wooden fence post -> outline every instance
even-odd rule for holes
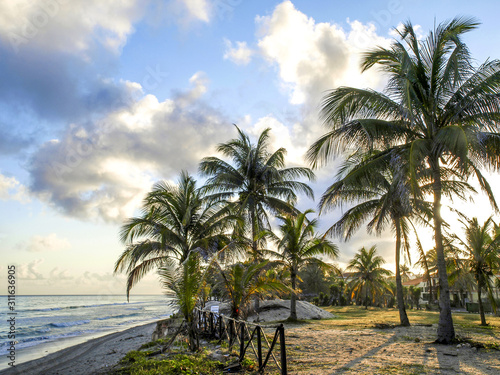
[[[260,326],[257,326],[257,345],[258,361],[259,371],[262,367],[263,362],[262,353],[261,330]]]
[[[287,375],[287,362],[286,355],[285,336],[285,332],[283,324],[280,324],[279,328],[280,334],[280,346],[281,362],[281,366],[282,370],[281,373],[283,375]]]
[[[244,344],[245,332],[245,323],[240,323],[241,330],[240,335],[240,361],[242,361],[244,357],[245,348]]]

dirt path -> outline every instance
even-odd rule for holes
[[[287,328],[287,354],[290,374],[438,374],[500,374],[500,352],[495,350],[477,349],[466,345],[459,348],[455,345],[448,346],[432,344],[435,337],[436,327],[415,326],[386,329],[348,330],[327,329],[317,330],[317,327],[300,326]],[[491,341],[500,344],[500,339],[492,336]]]

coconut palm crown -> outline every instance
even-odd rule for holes
[[[332,268],[332,266],[322,261],[317,256],[324,255],[334,258],[338,257],[339,251],[338,246],[327,239],[325,235],[321,236],[315,234],[315,230],[318,224],[316,219],[309,221],[306,215],[315,211],[308,210],[295,216],[278,217],[282,222],[279,228],[282,236],[278,236],[271,232],[267,233],[277,245],[277,251],[267,250],[264,253],[278,259],[290,273],[290,278],[292,290],[290,312],[289,320],[297,320],[296,305],[297,296],[296,295],[297,280],[299,270],[304,266],[312,263],[317,264],[325,268]]]
[[[227,209],[222,208],[216,203],[206,201],[202,193],[196,187],[196,181],[186,172],[181,172],[177,186],[163,181],[158,182],[144,200],[141,216],[131,218],[121,227],[120,237],[126,248],[115,264],[115,273],[124,272],[128,274],[127,285],[127,297],[132,288],[144,275],[155,269],[159,269],[165,265],[167,261],[174,260],[179,264],[185,261],[192,250],[197,249],[202,249],[206,252],[214,252],[229,242],[225,233],[236,224],[236,218],[228,213]]]
[[[250,233],[251,251],[253,257],[258,258],[259,239],[259,235],[262,230],[270,228],[268,211],[274,214],[291,213],[296,212],[293,206],[297,199],[296,193],[302,193],[309,197],[313,197],[312,189],[305,183],[295,180],[304,177],[310,180],[314,179],[314,174],[309,168],[297,167],[285,168],[285,148],[280,148],[272,153],[268,152],[270,137],[270,128],[265,129],[260,135],[256,144],[251,143],[249,136],[236,127],[239,137],[218,145],[217,151],[226,157],[231,159],[231,163],[216,157],[207,157],[202,160],[199,169],[201,174],[209,177],[203,189],[214,201],[225,201],[233,208],[235,212],[243,217],[246,223],[247,233]]]
[[[362,248],[358,251],[348,265],[347,270],[353,271],[351,284],[353,292],[360,296],[364,291],[364,298],[365,308],[368,309],[369,294],[374,298],[377,294],[381,295],[386,288],[387,290],[387,284],[385,278],[393,273],[381,267],[386,262],[381,256],[377,255],[377,251],[376,246],[372,246],[370,249]]]
[[[500,136],[499,132],[500,110],[500,60],[490,60],[474,67],[469,50],[462,40],[462,35],[478,27],[478,22],[474,19],[460,17],[440,24],[423,39],[418,38],[410,21],[397,30],[398,37],[389,48],[379,47],[365,54],[362,65],[362,72],[376,66],[389,75],[385,92],[347,87],[343,87],[333,90],[324,97],[321,107],[321,116],[329,130],[312,145],[307,156],[313,166],[318,166],[328,161],[337,154],[349,148],[378,149],[384,151],[373,158],[374,163],[398,154],[406,158],[408,162],[412,189],[415,196],[421,195],[417,175],[429,168],[428,178],[433,188],[433,223],[438,265],[440,296],[440,316],[436,342],[451,343],[455,335],[451,313],[450,298],[443,247],[441,207],[442,185],[441,166],[445,166],[454,170],[463,182],[473,175],[493,205],[497,209],[492,190],[481,170],[484,166],[497,170],[500,166]]]

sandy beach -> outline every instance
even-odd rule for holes
[[[157,323],[149,323],[119,332],[113,333],[61,350],[38,359],[17,365],[14,367],[0,372],[3,375],[19,374],[34,375],[42,374],[47,375],[57,374],[62,375],[84,375],[97,374],[113,366],[129,351],[138,349],[143,343],[151,341],[151,335]]]

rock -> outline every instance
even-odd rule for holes
[[[152,342],[162,338],[165,338],[167,335],[172,334],[176,331],[182,322],[182,318],[170,318],[158,321],[155,329],[152,334]]]
[[[261,301],[258,313],[252,310],[248,306],[248,312],[249,314],[246,320],[252,322],[258,322],[280,321],[288,319],[290,315],[290,300],[274,299],[276,300],[269,300]],[[334,315],[306,301],[297,301],[297,318],[300,320],[313,320],[334,318]],[[206,303],[205,310],[210,311],[211,306],[215,305],[219,305],[219,313],[222,315],[230,315],[230,308],[228,302],[210,301]],[[254,304],[252,300],[250,304],[252,308]]]

